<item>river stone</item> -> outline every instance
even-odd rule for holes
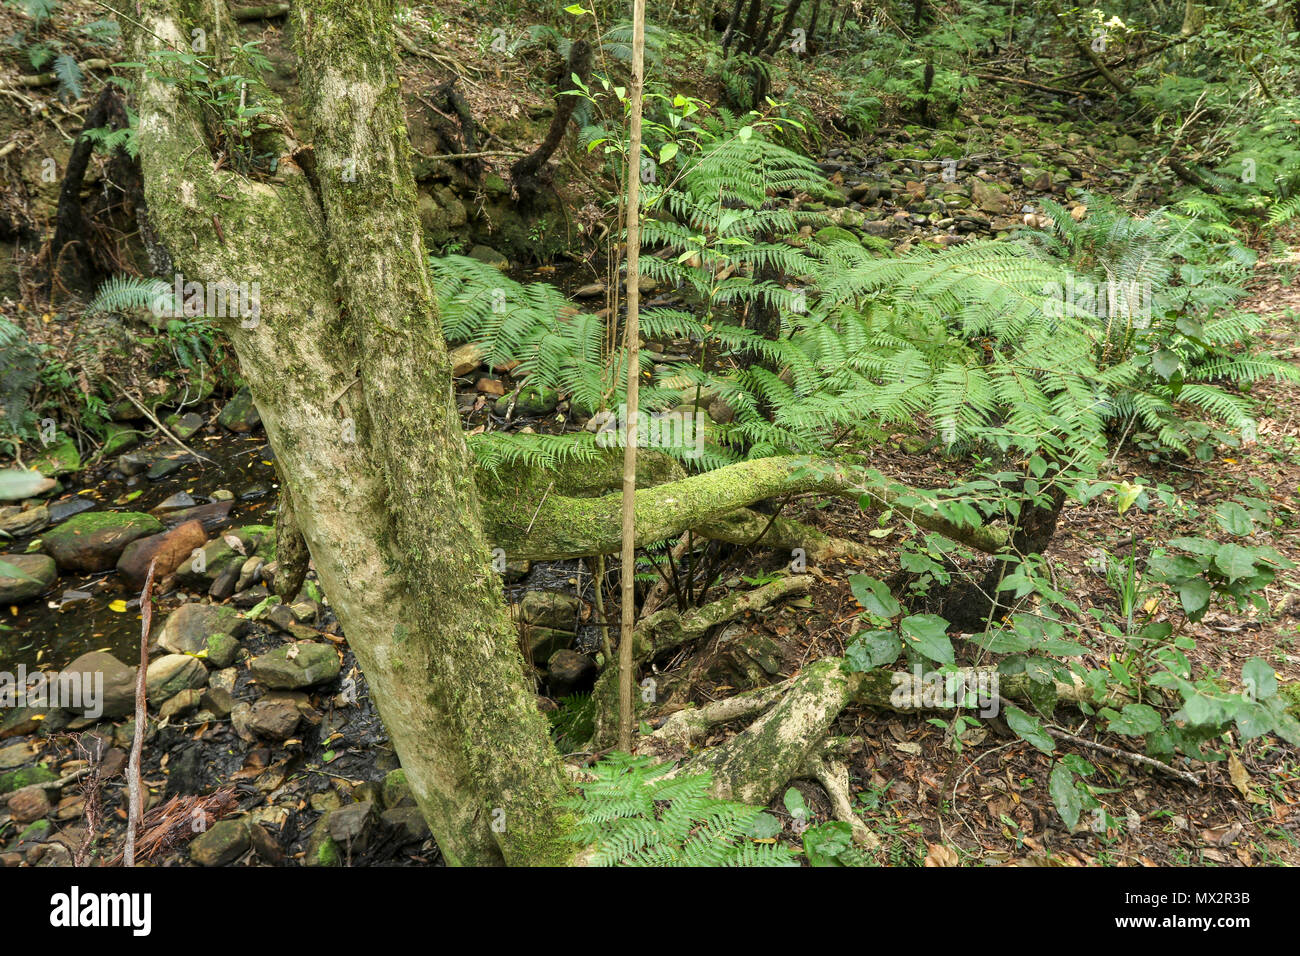
[[[57,572],[55,561],[46,554],[0,554],[0,604],[4,605],[21,603],[39,596],[54,582]]]
[[[134,512],[113,512],[95,511],[74,516],[59,526],[45,533],[42,539],[43,550],[52,557],[61,569],[69,571],[92,572],[112,569],[129,543],[145,536],[163,531],[163,525],[150,515]]]
[[[180,511],[167,514],[161,518],[167,527],[175,527],[189,521],[196,520],[200,522],[206,532],[214,531],[230,523],[230,512],[234,505],[233,494],[230,499],[214,500],[209,503]]]
[[[317,823],[309,837],[303,861],[305,866],[314,867],[333,867],[343,865],[343,856],[337,845],[330,836],[327,816],[323,816]]]
[[[135,700],[136,668],[127,665],[108,653],[101,651],[92,651],[78,657],[63,669],[64,673],[75,673],[88,675],[90,680],[95,680],[97,675],[103,675],[102,717],[109,719],[125,716],[134,712]]]
[[[590,683],[596,671],[595,661],[589,656],[567,649],[562,649],[555,652],[549,659],[547,665],[549,691],[556,697],[567,696],[586,683]]]
[[[193,657],[179,654],[170,654],[159,658],[149,664],[146,673],[147,698],[155,704],[160,704],[182,690],[203,687],[207,681],[207,671],[202,662]]]
[[[577,597],[566,592],[551,590],[526,591],[521,600],[520,611],[523,621],[538,626],[573,631],[576,627],[583,602]]]
[[[157,637],[158,644],[172,653],[196,655],[208,649],[208,638],[214,635],[228,635],[235,637],[243,633],[249,624],[235,609],[221,606],[192,603],[182,606],[170,614]],[[218,667],[230,666],[228,662]]]
[[[248,433],[260,424],[260,415],[253,401],[248,386],[243,386],[222,410],[217,419],[218,423],[230,431],[237,433]]]
[[[44,451],[31,462],[30,468],[37,471],[46,478],[54,478],[79,471],[81,467],[81,459],[76,443],[71,437],[59,434],[56,440],[46,447]]]
[[[383,805],[390,809],[401,807],[415,806],[416,802],[408,782],[404,769],[399,767],[389,772],[385,777],[382,783],[381,792]]]
[[[201,866],[210,867],[225,866],[234,862],[250,848],[251,842],[246,821],[240,819],[216,821],[209,829],[192,840],[189,847],[190,859]]]
[[[37,749],[30,741],[21,741],[0,748],[0,771],[10,770],[25,765],[36,757]]]
[[[8,807],[12,820],[18,824],[27,824],[47,816],[52,811],[52,806],[44,788],[39,786],[29,786],[14,793],[9,797]]]
[[[0,509],[0,531],[16,538],[38,533],[51,523],[49,508],[45,505],[40,505],[24,510],[18,506],[7,506]]]
[[[575,632],[543,627],[529,626],[526,630],[525,635],[529,651],[529,659],[535,664],[539,665],[543,662],[549,660],[552,655],[559,650],[567,648],[575,641]]]
[[[46,764],[42,763],[0,774],[0,794],[6,794],[39,784],[53,782],[59,779],[59,775],[51,770]]]
[[[983,211],[994,214],[1007,215],[1015,211],[1015,203],[1013,199],[1004,193],[995,185],[976,179],[972,184],[971,197],[975,204]]]
[[[210,666],[220,669],[228,668],[236,659],[240,646],[238,640],[228,634],[218,633],[209,636],[206,641],[206,650],[205,659]]]
[[[472,247],[469,254],[470,257],[504,271],[509,268],[509,261],[505,256],[488,246],[480,244]]]
[[[277,648],[252,660],[249,666],[253,676],[266,687],[274,689],[294,689],[307,687],[326,682],[336,677],[340,669],[340,661],[334,648],[326,643],[300,642]]]
[[[172,431],[183,441],[187,440],[195,434],[204,423],[204,418],[196,413],[190,412],[178,417],[171,426]]]
[[[183,715],[194,711],[199,706],[204,692],[196,688],[179,691],[162,704],[160,711],[160,717],[165,718]]]
[[[351,804],[331,812],[326,818],[329,835],[336,843],[349,849],[354,853],[363,849],[375,821],[374,805],[370,800]]]
[[[191,520],[164,532],[135,540],[126,547],[117,563],[117,571],[134,587],[142,587],[150,562],[156,559],[155,578],[159,580],[175,571],[191,558],[194,552],[207,542],[207,535],[200,521]]]
[[[422,842],[432,836],[420,809],[414,806],[403,806],[384,811],[380,817],[383,827],[402,845],[410,843]]]
[[[252,704],[247,717],[246,726],[256,735],[275,740],[283,740],[292,736],[298,725],[302,716],[297,703],[292,697],[270,694]]]

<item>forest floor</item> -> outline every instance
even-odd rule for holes
[[[1205,765],[1199,789],[1084,749],[1111,822],[1066,830],[1047,794],[1048,760],[994,717],[964,734],[956,751],[947,728],[920,717],[851,708],[838,721],[836,732],[865,740],[851,764],[854,803],[885,844],[888,862],[904,865],[1267,865],[1300,863],[1300,760],[1293,751],[1253,741],[1236,750],[1245,778],[1224,763]],[[233,701],[264,700],[246,660],[304,637],[338,647],[340,676],[287,700],[304,718],[293,737],[247,739],[227,716],[167,723],[146,749],[146,779],[160,797],[209,795],[218,783],[236,783],[239,807],[261,826],[235,860],[276,864],[319,857],[327,816],[365,802],[389,815],[381,827],[363,820],[367,844],[344,863],[436,862],[438,853],[412,816],[382,730],[342,633],[326,606],[311,611],[309,635],[297,619],[254,623],[242,642],[247,653],[226,678]],[[1256,537],[1300,565],[1300,394],[1267,382],[1252,391],[1259,406],[1256,440],[1200,459],[1159,455],[1129,435],[1116,446],[1105,478],[1173,489],[1191,507],[1117,510],[1111,497],[1067,507],[1047,556],[1059,586],[1084,607],[1115,613],[1116,598],[1098,561],[1101,554],[1144,562],[1159,543],[1177,535],[1222,536],[1214,516],[1215,503],[1244,495],[1263,501],[1277,520]],[[970,227],[981,234],[1005,235],[1021,225],[1021,203],[1040,209],[1044,197],[1065,201],[1063,188],[1031,189],[1025,174],[1040,163],[1071,170],[1069,184],[1151,203],[1160,196],[1155,179],[1134,174],[1136,157],[1086,147],[1087,128],[1072,142],[1057,142],[1040,127],[1001,114],[1035,112],[1035,102],[986,93],[962,112],[971,128],[961,175],[978,171],[1017,199],[1000,212],[971,210]],[[438,25],[439,47],[402,58],[414,144],[427,155],[444,150],[431,97],[454,64],[464,76],[465,100],[490,130],[489,147],[513,152],[541,134],[551,98],[534,65],[487,51],[473,18],[451,16]],[[733,625],[771,640],[767,666],[782,677],[827,654],[839,655],[861,626],[846,576],[865,572],[887,579],[908,530],[843,501],[802,501],[791,512],[840,536],[880,546],[882,560],[873,568],[841,562],[812,568],[817,583],[809,599]],[[1273,614],[1212,612],[1195,625],[1186,621],[1175,597],[1156,587],[1142,597],[1145,618],[1168,620],[1197,642],[1194,661],[1234,682],[1248,658],[1264,658],[1284,682],[1300,682],[1300,572],[1291,570],[1265,593]],[[112,608],[129,595],[111,573],[65,578],[34,607],[15,608],[2,635],[21,658],[33,639],[46,640],[42,664],[64,665],[79,652],[109,645],[125,661],[138,631],[138,617]],[[60,502],[85,497],[102,509],[153,506],[173,491],[191,492],[198,501],[227,486],[237,493],[236,518],[259,525],[274,503],[272,456],[256,426],[220,475],[191,460],[135,498],[107,458],[66,479]],[[939,163],[906,158],[920,133],[901,120],[862,138],[829,140],[823,147],[833,181],[872,180],[891,187],[895,197],[855,207],[896,250],[931,239],[930,230],[907,216],[912,184],[935,184]],[[48,87],[20,94],[43,111],[5,101],[0,135],[19,146],[9,214],[44,231],[58,190],[39,173],[42,157],[62,154],[87,102],[59,104]],[[1247,307],[1268,318],[1265,347],[1296,362],[1300,333],[1300,253],[1264,258]],[[609,215],[599,201],[607,186],[576,146],[560,159],[557,182],[573,215],[564,235],[588,280],[602,278],[600,257],[588,254]],[[85,344],[82,326],[44,308],[31,286],[12,272],[0,285],[0,310],[71,370]],[[62,859],[80,840],[87,799],[68,787],[37,844],[20,838],[30,821],[0,810],[6,864]],[[665,679],[692,673],[691,699],[698,702],[734,692],[737,672],[754,664],[735,660],[725,628],[692,654],[659,664]],[[911,429],[877,449],[876,468],[917,486],[941,486],[957,471],[957,463],[925,450]],[[6,771],[48,764],[62,774],[77,770],[79,757],[67,739],[6,723],[1,745]],[[163,393],[172,383],[167,354],[134,346],[115,369],[141,395]],[[826,127],[835,109],[835,74],[797,67],[799,98]],[[292,94],[293,67],[279,23],[243,24],[244,38],[262,37],[277,69],[271,86]],[[723,583],[734,588],[780,569],[787,556],[731,554]],[[536,569],[524,586],[562,587],[587,602],[591,583],[575,565]],[[474,390],[472,377],[459,383],[468,427],[503,426]],[[205,420],[193,443],[219,445],[231,437],[216,420],[222,401],[206,398],[195,406]],[[120,780],[105,780],[102,828],[116,844],[122,829]],[[60,585],[88,594],[93,608],[46,613]],[[828,802],[816,784],[796,782],[817,822],[828,818]],[[200,595],[194,587],[166,592],[156,620]],[[160,853],[156,862],[194,862],[184,835]],[[437,235],[451,235],[447,213],[460,201],[432,188],[438,199]],[[696,95],[712,96],[697,69],[672,64]],[[1085,662],[1100,667],[1118,648],[1100,638]],[[492,239],[490,231],[446,239],[445,251]],[[127,723],[93,731],[121,751]],[[248,613],[261,593],[254,584],[230,602]],[[770,806],[794,840],[793,823],[779,796]],[[163,442],[137,449],[156,460],[169,453]],[[1087,737],[1090,728],[1076,715],[1067,730]],[[24,240],[9,245],[20,260],[34,248]],[[339,817],[333,830],[344,834],[356,821]],[[73,613],[89,624],[82,635],[69,622]],[[360,701],[343,699],[350,679]],[[535,277],[551,278],[555,266],[543,265]],[[510,160],[493,159],[488,166],[502,172]]]

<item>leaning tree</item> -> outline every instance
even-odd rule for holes
[[[145,65],[138,86],[139,150],[150,217],[177,270],[193,281],[259,283],[260,315],[224,323],[274,449],[282,479],[280,586],[295,592],[308,553],[347,634],[424,815],[447,860],[462,864],[554,864],[581,859],[567,810],[571,775],[553,746],[534,697],[489,550],[498,546],[514,557],[554,558],[617,552],[620,532],[617,458],[572,474],[540,478],[525,469],[467,480],[475,472],[454,402],[452,374],[425,259],[394,49],[392,0],[300,0],[293,12],[305,125],[296,127],[239,45],[225,5],[185,0],[143,0],[124,20],[134,56]],[[786,682],[671,718],[650,743],[678,756],[711,723],[755,718],[726,745],[694,755],[684,766],[712,770],[718,796],[765,802],[792,777],[814,776],[843,797],[846,772],[824,739],[832,721],[851,699],[886,699],[889,690],[828,660],[811,665]],[[646,455],[635,503],[638,544],[693,531],[724,540],[746,541],[763,531],[771,543],[808,546],[812,555],[865,554],[865,547],[829,538],[797,523],[756,516],[747,506],[772,497],[813,491],[859,495],[847,470],[771,458],[688,477],[660,457]],[[666,610],[646,617],[631,638],[640,661],[702,634],[714,624],[808,587],[807,576],[791,578],[686,614]],[[985,550],[997,550],[1002,540],[988,529],[961,529],[920,511],[913,518]],[[262,109],[253,123],[223,124],[214,90],[239,85],[241,106]],[[212,45],[214,56],[195,56],[200,40]]]

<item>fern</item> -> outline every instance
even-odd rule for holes
[[[797,866],[793,852],[776,843],[757,843],[751,835],[763,809],[708,797],[709,775],[665,777],[672,767],[655,764],[647,758],[614,752],[590,769],[595,779],[578,784],[581,795],[568,803],[578,819],[573,839],[594,847],[592,865],[637,866]]]
[[[58,81],[60,97],[72,100],[79,99],[82,95],[82,72],[74,57],[64,52],[56,57],[53,64],[53,71]]]
[[[91,301],[85,309],[88,314],[115,312],[150,308],[160,296],[172,296],[173,288],[162,280],[135,276],[113,276],[100,285]]]

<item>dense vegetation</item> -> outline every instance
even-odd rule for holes
[[[431,304],[420,334],[448,344],[494,572],[504,575],[522,632],[508,662],[529,665],[525,697],[542,696],[556,751],[581,764],[576,791],[555,803],[588,862],[672,865],[981,863],[1006,859],[1187,862],[1185,847],[1124,848],[1225,773],[1262,862],[1295,861],[1300,840],[1276,809],[1300,768],[1300,661],[1295,654],[1296,401],[1295,322],[1293,226],[1300,213],[1300,4],[1112,2],[1096,6],[917,0],[658,0],[649,4],[642,92],[630,4],[491,1],[377,5],[395,38],[410,145],[386,200],[415,221]],[[221,312],[186,297],[156,202],[159,170],[179,161],[149,143],[141,112],[191,117],[212,172],[269,194],[308,179],[328,235],[369,164],[306,134],[320,100],[290,5],[226,17],[187,48],[78,0],[16,0],[6,7],[10,99],[42,98],[48,126],[64,113],[82,123],[41,188],[39,146],[11,122],[2,236],[16,256],[0,313],[0,499],[23,503],[8,520],[42,507],[31,471],[62,481],[39,495],[93,489],[141,432],[193,455],[183,413],[236,392],[269,403],[272,377],[247,359],[273,306]],[[418,439],[387,427],[366,383],[367,336],[407,333],[339,269],[340,350],[362,356],[351,377],[323,382],[327,415],[370,450]],[[616,446],[627,427],[628,169],[640,179],[638,406],[645,415],[636,506],[636,568],[618,563]],[[302,600],[335,605],[313,519],[295,521],[280,507],[278,562],[249,619]],[[559,558],[591,623],[585,643],[559,649],[514,582]],[[614,750],[619,643],[635,649],[636,755]],[[1016,800],[971,795],[981,760],[1002,750]],[[16,556],[41,552],[39,533],[15,530],[0,578],[33,581]],[[296,448],[267,428],[282,483],[297,489]],[[620,576],[635,580],[636,632],[618,634]],[[194,228],[223,250],[231,223],[206,210]],[[797,706],[812,714],[796,747],[774,742]],[[401,520],[354,533],[390,544],[415,531]],[[390,461],[379,484],[397,498],[417,487]],[[628,158],[631,115],[643,117],[641,154]],[[972,826],[962,801],[1000,806]],[[1050,823],[1024,810],[1020,796],[1053,809]],[[253,274],[196,276],[205,283],[246,282]],[[433,443],[413,446],[410,459],[443,454]]]

